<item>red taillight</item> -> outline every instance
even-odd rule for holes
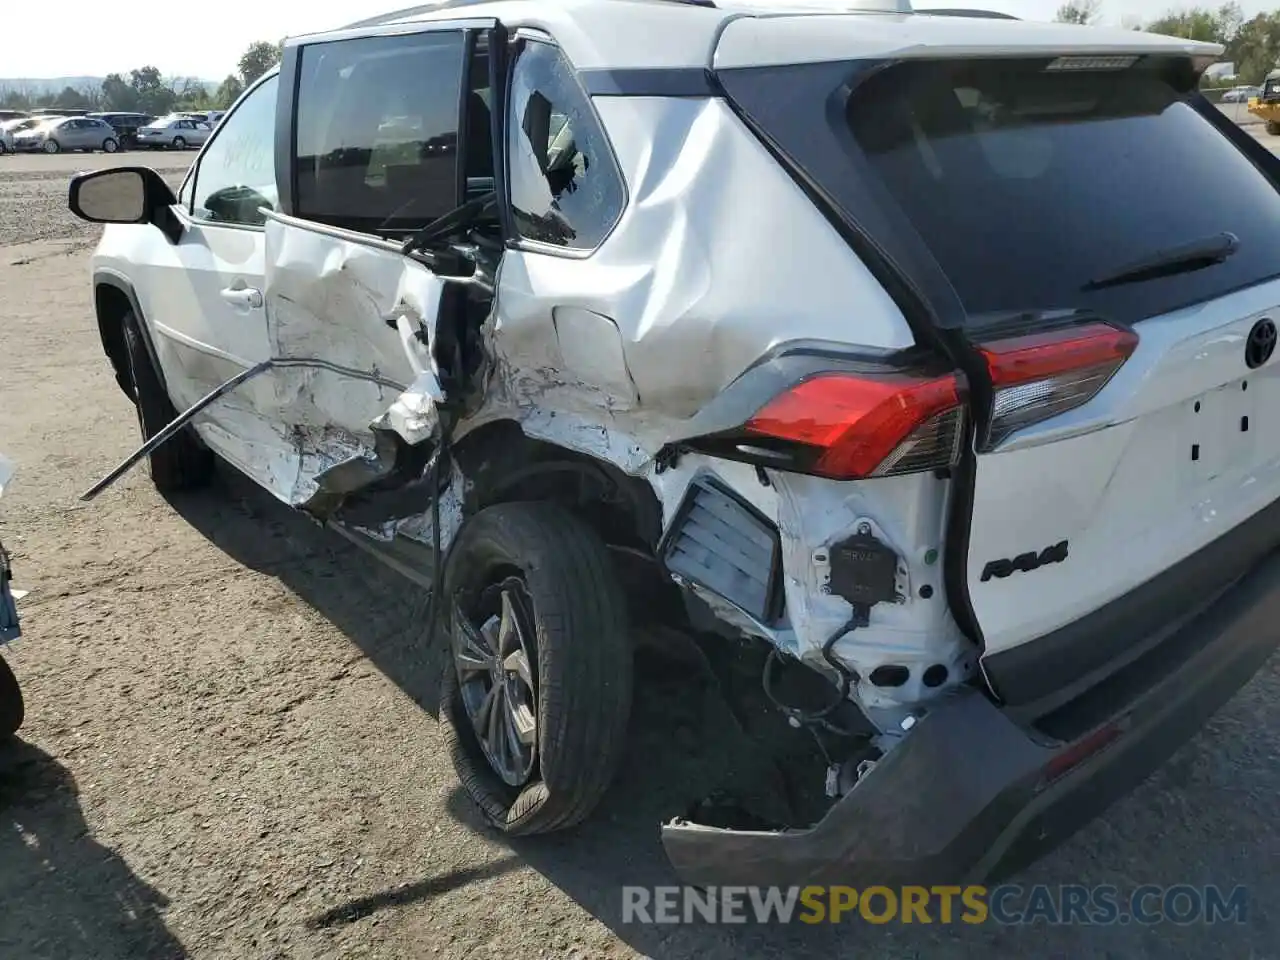
[[[955,461],[962,430],[962,390],[954,374],[924,380],[903,375],[865,376],[831,373],[818,375],[796,385],[764,406],[744,425],[747,436],[797,444],[810,451],[805,472],[842,480],[894,475],[944,467]]]
[[[1047,786],[1081,765],[1110,745],[1122,735],[1124,727],[1118,722],[1114,722],[1094,731],[1080,740],[1065,748],[1044,766],[1041,786]]]
[[[1100,323],[1083,325],[986,343],[978,349],[986,364],[994,392],[991,420],[986,446],[994,446],[1019,429],[1082,405],[1098,393],[1133,352],[1138,342],[1137,334]]]

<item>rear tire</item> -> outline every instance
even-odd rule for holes
[[[174,149],[185,150],[187,146],[187,141],[182,137],[174,137],[173,144]]]
[[[59,143],[55,140],[51,139],[47,139],[44,143],[43,147],[43,151],[49,154],[56,154],[60,152],[61,148]]]
[[[150,439],[176,418],[177,414],[152,363],[135,316],[129,311],[122,320],[136,410],[143,439]],[[214,462],[212,453],[201,444],[192,427],[188,426],[152,452],[148,458],[153,485],[163,494],[196,488],[208,483],[213,474]]]
[[[1274,136],[1280,135],[1280,122],[1274,121],[1267,121],[1266,128],[1267,133]]]
[[[8,664],[0,657],[0,739],[4,739],[14,734],[21,726],[24,720],[25,707],[21,691],[16,678]]]
[[[561,507],[550,503],[520,502],[495,505],[476,514],[461,531],[446,566],[441,615],[452,636],[441,696],[441,720],[447,747],[463,787],[491,823],[509,835],[540,834],[572,827],[588,817],[606,792],[624,752],[632,692],[632,653],[623,597],[606,546],[585,523]],[[508,649],[528,654],[523,663],[531,680],[523,685],[501,639],[503,614],[507,612],[507,585],[514,585],[520,598],[510,604],[520,641]],[[504,729],[501,722],[481,734],[483,705],[497,678],[502,678],[502,693],[489,708],[493,712],[522,701],[525,712]],[[459,621],[467,621],[488,649],[497,646],[496,669],[477,669],[466,665],[467,645]],[[494,743],[507,729],[520,745],[506,751],[507,763],[492,760]],[[498,607],[493,606],[493,590],[501,589]]]
[[[104,141],[102,145],[102,150],[106,153],[111,154],[115,153],[119,149],[119,145],[116,139],[108,137]]]

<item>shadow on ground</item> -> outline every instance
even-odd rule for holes
[[[187,956],[182,944],[168,931],[160,914],[168,900],[133,874],[122,858],[90,837],[81,809],[76,784],[69,772],[42,750],[18,739],[0,743],[0,956],[33,960],[115,960],[155,960]]]

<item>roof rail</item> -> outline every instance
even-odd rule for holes
[[[436,2],[395,10],[373,17],[348,24],[341,29],[352,29],[377,26],[397,21],[406,18],[428,13],[472,6],[485,5],[497,0],[438,0]],[[653,0],[653,2],[672,3],[710,8],[716,8],[715,0]]]
[[[411,7],[389,11],[383,14],[348,24],[341,29],[350,29],[377,26],[417,15],[469,6],[488,4],[495,0],[437,0],[437,2],[423,4]]]
[[[977,9],[961,8],[917,9],[913,12],[923,15],[961,17],[1010,20],[1020,20],[1020,18],[1010,14],[994,11]]]

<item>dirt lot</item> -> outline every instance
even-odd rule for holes
[[[76,495],[135,447],[137,426],[101,355],[89,304],[87,257],[94,235],[63,210],[67,174],[107,157],[0,157],[0,448],[20,464],[16,485],[0,506],[4,539],[15,555],[27,636],[6,654],[25,686],[30,710],[22,741],[0,750],[0,958],[289,957],[756,957],[851,956],[957,958],[975,955],[1257,957],[1279,956],[1280,832],[1280,679],[1275,661],[1154,778],[1018,882],[1112,884],[1124,891],[1143,883],[1247,885],[1250,911],[1245,925],[1026,929],[845,924],[842,928],[623,925],[620,886],[671,882],[658,845],[656,824],[700,795],[723,768],[720,752],[707,744],[724,722],[715,709],[659,675],[639,695],[631,759],[599,815],[574,835],[510,844],[486,830],[459,791],[432,720],[429,659],[416,641],[422,597],[336,540],[234,479],[203,495],[165,502],[138,470],[90,505]],[[145,157],[177,178],[190,156]]]

